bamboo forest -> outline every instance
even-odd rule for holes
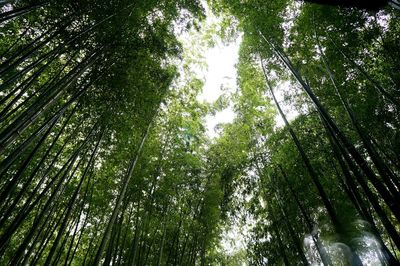
[[[400,0],[47,0],[0,0],[0,266],[29,265],[215,265],[228,266],[293,265],[322,266],[400,265]]]

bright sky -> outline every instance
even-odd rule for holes
[[[205,83],[202,93],[198,97],[198,101],[205,101],[211,103],[217,100],[219,96],[220,96],[227,92],[233,92],[237,86],[237,73],[235,65],[238,63],[238,55],[241,39],[240,37],[227,45],[219,42],[213,47],[206,50],[204,58],[208,68],[204,70],[195,69],[204,77]],[[233,121],[235,114],[231,106],[215,114],[215,116],[209,115],[206,118],[207,135],[212,138],[217,137],[218,133],[215,129],[216,126],[221,123],[229,123]],[[288,105],[284,100],[284,93],[291,92],[287,82],[284,82],[274,89],[274,92],[289,121],[293,120],[299,113]],[[280,127],[284,126],[283,120],[278,114],[275,118],[276,126]]]
[[[205,84],[203,88],[203,92],[199,95],[198,100],[211,103],[215,101],[225,92],[233,92],[237,86],[236,80],[237,78],[237,73],[235,65],[238,63],[238,55],[241,38],[239,37],[236,41],[226,45],[219,43],[214,47],[207,50],[205,56],[205,60],[208,67],[207,70],[202,73],[205,79]],[[215,129],[216,125],[223,123],[227,123],[232,122],[235,116],[232,107],[228,107],[229,108],[217,113],[215,116],[209,115],[206,118],[207,135],[214,139],[218,134]],[[284,100],[284,93],[290,92],[289,84],[284,82],[274,89],[274,92],[289,121],[293,120],[299,113],[288,105]],[[280,127],[284,125],[283,119],[278,115],[275,118],[276,126]],[[221,90],[221,85],[225,89]]]
[[[235,41],[225,44],[220,41],[217,41],[215,46],[204,51],[204,60],[207,66],[206,68],[195,68],[196,73],[204,79],[204,84],[202,92],[197,99],[200,101],[211,103],[215,102],[219,97],[225,93],[230,93],[235,91],[237,87],[237,74],[236,65],[238,62],[239,52],[239,48],[241,41],[241,37],[238,37]],[[228,254],[232,254],[246,246],[245,240],[242,234],[238,233],[239,228],[236,225],[231,228],[225,228],[221,243],[223,248]],[[231,123],[236,116],[231,105],[229,107],[213,115],[206,116],[206,122],[207,134],[210,138],[214,138],[218,137],[218,133],[216,130],[216,125],[223,123]],[[206,22],[207,26],[219,20],[208,10],[208,14]]]
[[[198,96],[198,100],[212,103],[218,99],[224,92],[230,92],[235,90],[236,86],[236,70],[235,65],[238,61],[238,53],[240,42],[240,37],[235,42],[225,45],[220,42],[219,41],[215,47],[208,49],[205,55],[205,59],[208,66],[204,74],[205,79],[205,83],[202,94]],[[212,138],[217,136],[217,132],[215,130],[215,126],[220,123],[228,123],[233,121],[235,115],[231,107],[229,107],[215,114],[215,116],[209,115],[206,118],[207,134]],[[223,86],[224,90],[221,89]]]

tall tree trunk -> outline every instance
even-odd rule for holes
[[[391,222],[385,212],[380,205],[378,199],[374,193],[372,192],[364,178],[358,170],[356,166],[351,159],[344,150],[343,148],[335,137],[331,131],[331,135],[335,141],[335,145],[340,151],[346,162],[347,162],[357,181],[360,185],[368,199],[381,221],[390,236],[400,249],[400,236]],[[328,127],[329,131],[332,129]],[[351,182],[348,184],[352,184]],[[356,188],[353,189],[356,190]]]
[[[42,192],[32,204],[28,201],[24,209],[20,211],[18,215],[14,219],[9,226],[5,229],[3,233],[0,237],[0,251],[3,249],[14,233],[19,227],[27,216],[32,210],[40,201],[49,190],[55,185],[53,191],[39,215],[35,220],[26,238],[31,238],[39,222],[40,222],[47,211],[56,195],[59,191],[64,181],[68,182],[71,177],[67,178],[67,177],[76,161],[83,147],[89,139],[96,125],[94,125],[84,141],[72,155],[68,160],[66,164],[60,169],[56,175],[43,190]],[[55,184],[55,183],[58,178],[58,182]],[[62,174],[62,175],[59,179],[58,177]]]
[[[297,137],[286,118],[273,92],[273,90],[266,74],[264,67],[262,67],[267,85],[272,95],[274,101],[277,107],[280,114],[284,121],[286,126],[297,149],[300,154],[302,159],[311,178],[317,189],[319,195],[327,211],[330,218],[335,229],[342,241],[347,242],[345,239],[345,234],[343,231],[343,226],[339,220],[335,211],[323,187],[320,182],[317,174],[312,166],[310,161]],[[362,265],[361,259],[358,256],[353,250],[349,259],[349,263],[352,265]]]
[[[276,224],[277,220],[276,220],[272,210],[273,209],[269,208],[269,212],[267,212],[271,215],[272,219],[272,227],[278,242],[279,251],[280,255],[282,258],[285,266],[290,266],[291,264],[289,261],[285,251],[286,249],[283,244],[283,243],[279,229]]]
[[[329,35],[328,34],[328,38],[335,47],[343,56],[347,60],[374,86],[377,91],[398,108],[400,107],[400,101],[392,95],[385,90],[381,84],[372,77],[358,64],[343,51]]]
[[[44,1],[42,2],[34,3],[23,7],[17,8],[11,10],[0,14],[0,23],[4,22],[13,18],[23,15],[36,9],[46,4],[46,2]]]
[[[327,61],[324,53],[321,48],[318,37],[316,37],[317,41],[317,45],[323,62],[332,84],[353,125],[361,139],[366,149],[369,154],[371,159],[375,165],[380,175],[384,181],[388,189],[392,194],[398,201],[400,196],[399,189],[400,185],[398,182],[398,178],[391,170],[382,159],[379,154],[374,148],[370,138],[364,131],[349,104],[344,98],[337,85],[335,81],[333,73]],[[394,186],[396,184],[397,188]]]
[[[36,154],[52,131],[52,130],[57,123],[60,117],[61,116],[57,116],[52,123],[48,128],[34,148],[25,160],[19,167],[17,172],[13,177],[3,188],[3,189],[0,194],[0,200],[1,202],[5,202],[8,197],[12,194],[19,180],[24,172],[27,168],[29,164],[33,159],[35,155]]]
[[[308,266],[310,265],[305,255],[301,245],[301,242],[297,234],[293,228],[288,217],[286,212],[281,203],[280,200],[276,194],[275,197],[277,199],[282,215],[282,216],[287,227],[291,238],[294,245],[297,250],[298,254],[300,257],[303,264],[304,265]]]
[[[384,257],[390,265],[396,265],[400,263],[397,260],[389,250],[383,240],[375,223],[373,218],[368,211],[364,201],[361,196],[359,192],[356,184],[353,180],[348,168],[345,163],[340,153],[339,149],[330,136],[328,136],[329,139],[334,152],[334,156],[338,161],[343,173],[345,177],[345,186],[348,185],[348,189],[349,197],[352,201],[359,213],[362,218],[370,223],[373,232],[382,249]],[[397,233],[395,229],[387,218],[383,211],[379,206],[379,204],[371,192],[366,193],[367,196],[373,204],[374,208],[377,208],[379,214],[384,215],[383,224],[384,226],[390,234],[390,238],[399,239],[399,235]],[[364,185],[365,187],[365,182],[361,181]]]
[[[325,248],[319,239],[318,236],[313,234],[314,227],[314,223],[302,204],[298,198],[296,193],[293,189],[289,181],[286,173],[283,169],[281,165],[278,165],[278,167],[287,184],[292,196],[294,199],[306,223],[316,247],[324,266],[333,266],[332,262]]]
[[[83,184],[83,182],[88,174],[89,170],[92,165],[99,146],[101,140],[103,135],[103,132],[102,132],[93,151],[85,169],[78,185],[68,204],[67,212],[66,212],[64,220],[57,234],[56,239],[55,239],[46,259],[45,264],[48,265],[51,263],[54,253],[58,247],[58,244],[63,234],[65,229],[71,213],[73,209],[74,204]]]
[[[290,70],[295,77],[301,85],[301,86],[316,106],[317,110],[332,129],[334,133],[340,140],[356,162],[380,194],[392,212],[400,222],[400,203],[395,201],[391,194],[378,178],[375,174],[371,169],[366,161],[360,154],[355,147],[345,135],[341,131],[327,112],[323,107],[311,89],[302,78],[301,76],[295,69],[287,56],[280,51],[276,46],[269,41],[260,33],[263,38],[273,49],[275,53],[281,60]]]
[[[138,148],[134,157],[131,161],[126,177],[122,185],[122,188],[119,194],[112,214],[105,231],[99,247],[93,262],[94,265],[98,265],[102,257],[103,252],[108,242],[110,235],[112,226],[114,225],[116,218],[118,212],[121,204],[125,196],[126,191],[134,170],[137,163],[145,142],[149,133],[151,127],[151,123],[149,123],[144,133]]]

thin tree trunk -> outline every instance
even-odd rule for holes
[[[311,164],[308,157],[303,149],[301,144],[286,118],[286,117],[274,95],[271,85],[267,77],[264,67],[262,66],[267,85],[272,95],[274,101],[277,107],[280,114],[284,121],[286,126],[288,129],[293,141],[295,144],[297,149],[300,154],[308,172],[311,178],[317,189],[319,195],[325,207],[337,233],[343,241],[345,237],[343,230],[343,226],[339,220],[335,211],[325,192],[325,191],[320,182],[318,177]],[[350,265],[362,265],[361,259],[358,256],[353,250],[349,259]]]
[[[291,192],[293,198],[294,198],[297,205],[305,220],[313,240],[317,248],[317,250],[324,265],[325,266],[333,266],[331,259],[330,261],[329,255],[319,239],[317,235],[315,237],[312,232],[314,228],[313,223],[310,217],[298,198],[296,193],[293,189],[290,184],[286,173],[283,169],[281,165],[278,165],[279,170],[280,168],[281,173],[285,180],[288,185],[289,189]]]
[[[336,158],[338,161],[343,173],[345,177],[345,183],[348,185],[349,189],[348,193],[350,194],[349,197],[352,201],[359,213],[362,218],[370,223],[373,232],[377,240],[380,244],[384,257],[390,265],[396,265],[399,263],[397,260],[389,250],[384,242],[381,237],[378,229],[375,223],[373,218],[365,206],[365,202],[364,201],[359,193],[357,186],[354,181],[346,165],[341,156],[337,146],[333,141],[330,136],[328,136]],[[392,226],[390,224],[387,231],[392,233],[389,237],[399,239],[399,236],[395,230],[396,229]],[[385,228],[390,222],[385,218],[383,223]],[[378,206],[380,206],[373,196],[371,201]],[[379,213],[383,212],[380,207],[378,207]],[[370,192],[366,195],[372,197]]]
[[[357,182],[359,183],[368,199],[375,211],[378,215],[382,223],[389,234],[389,235],[393,240],[398,248],[400,248],[400,236],[393,225],[390,221],[385,212],[379,204],[379,201],[374,193],[370,189],[367,183],[349,156],[345,152],[343,148],[335,137],[331,131],[331,134],[336,143],[335,142],[335,146],[339,149],[350,168],[356,178]],[[332,129],[328,127],[329,131]],[[348,183],[351,184],[353,183]]]
[[[269,213],[272,217],[272,227],[278,242],[279,251],[280,255],[282,258],[285,266],[289,266],[292,264],[290,264],[287,256],[285,251],[286,249],[283,244],[282,240],[281,235],[277,226],[276,225],[277,220],[275,218],[272,209],[269,209]]]
[[[372,77],[359,65],[352,59],[341,49],[338,46],[329,35],[328,38],[335,47],[348,61],[375,87],[377,91],[397,107],[400,107],[400,101],[392,95],[385,90],[379,82],[378,82]]]
[[[67,162],[45,188],[42,192],[33,203],[29,205],[29,201],[27,201],[27,204],[23,210],[18,214],[10,225],[5,229],[3,233],[0,237],[0,251],[4,249],[6,244],[14,233],[22,223],[27,216],[53,185],[57,180],[59,175],[64,171],[64,173],[55,185],[54,189],[42,211],[38,218],[34,222],[33,226],[31,228],[30,233],[25,237],[31,238],[34,232],[37,225],[40,221],[48,209],[51,204],[53,199],[59,191],[63,182],[71,170],[82,148],[86,143],[91,135],[96,126],[95,124],[83,143],[81,145],[74,153]]]
[[[307,259],[302,248],[300,240],[297,235],[297,234],[293,228],[287,215],[287,214],[282,205],[279,198],[278,198],[276,194],[275,197],[277,200],[281,210],[283,217],[285,223],[288,229],[290,235],[292,239],[292,241],[295,246],[303,264],[304,265],[308,266],[311,264],[309,264]]]
[[[394,175],[394,174],[384,162],[383,160],[374,148],[368,135],[365,133],[351,108],[349,104],[344,98],[342,94],[337,86],[331,69],[322,50],[317,37],[317,44],[321,57],[330,79],[336,92],[350,119],[353,125],[361,139],[365,147],[377,169],[380,175],[383,179],[387,187],[392,194],[392,196],[399,200],[399,193],[398,189],[400,185],[397,181],[398,177]],[[393,185],[396,184],[397,188]]]
[[[47,265],[51,264],[52,258],[52,257],[58,246],[58,244],[63,234],[65,229],[71,213],[73,209],[74,204],[78,195],[89,170],[92,165],[99,146],[101,140],[103,135],[103,132],[102,132],[93,151],[82,176],[78,185],[74,193],[69,202],[67,212],[65,216],[64,220],[59,230],[47,257],[45,263]]]
[[[14,9],[0,14],[0,23],[4,22],[13,18],[23,15],[36,9],[46,4],[46,2],[37,3]]]
[[[0,134],[0,152],[2,152],[14,139],[37,119],[39,115],[49,108],[53,104],[54,104],[62,94],[63,90],[64,91],[76,81],[86,69],[99,59],[99,55],[95,52],[88,58],[83,62],[81,67],[74,68],[76,69],[70,72],[76,72],[69,77],[65,77],[59,83],[63,84],[63,86],[55,89],[45,97],[32,106],[20,115],[19,118],[10,125],[4,130]],[[81,90],[71,98],[59,111],[59,112],[65,109],[82,94],[85,90]],[[87,86],[84,87],[86,90]]]
[[[150,131],[151,123],[149,123],[140,143],[138,148],[134,157],[131,161],[126,177],[123,183],[122,188],[119,194],[112,214],[107,226],[94,260],[93,265],[98,265],[99,264],[103,254],[103,252],[108,242],[110,235],[112,226],[114,225],[116,218],[118,212],[121,204],[125,196],[126,191],[134,170],[137,163],[145,142]]]
[[[35,155],[36,154],[52,131],[52,130],[57,123],[60,117],[59,115],[52,123],[48,128],[47,130],[31,152],[25,160],[19,167],[17,172],[9,182],[4,186],[2,191],[0,195],[0,200],[1,202],[5,202],[8,197],[12,194],[20,178],[27,168],[29,164],[33,159]]]
[[[92,202],[93,191],[94,189],[95,183],[94,181],[92,186],[91,187],[91,191],[90,196],[87,202],[89,202],[88,208],[86,213],[84,221],[82,226],[80,229],[80,233],[76,244],[71,256],[71,258],[68,264],[66,265],[70,266],[72,263],[81,240],[85,229],[88,222],[88,218],[90,213]],[[89,180],[87,185],[87,189],[89,186],[90,180]],[[83,205],[85,202],[83,198],[82,203]],[[86,192],[85,193],[86,195]]]
[[[28,27],[21,33],[23,34],[20,34],[19,38],[12,43],[0,56],[0,60],[5,57],[6,57],[7,54],[20,42],[27,33],[29,31],[29,27]]]
[[[359,153],[352,143],[348,139],[341,131],[327,112],[322,106],[319,101],[310,88],[304,81],[300,75],[294,68],[288,57],[280,51],[260,33],[264,39],[274,50],[277,55],[282,61],[290,70],[291,72],[299,82],[304,90],[306,92],[317,108],[318,111],[326,122],[327,122],[332,129],[334,133],[344,144],[346,148],[353,158],[357,163],[380,194],[392,212],[400,222],[400,207],[399,202],[396,202],[395,200],[387,189],[381,182],[370,168],[365,160]]]
[[[163,226],[163,230],[162,239],[160,245],[160,249],[158,259],[157,266],[161,266],[163,255],[163,251],[165,243],[166,233],[166,223],[164,219]],[[166,217],[166,213],[164,213],[164,217]]]

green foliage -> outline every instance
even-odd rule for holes
[[[395,265],[400,246],[400,207],[399,202],[400,146],[399,137],[400,37],[399,12],[389,7],[375,12],[282,0],[267,1],[219,0],[207,1],[209,7],[205,9],[200,1],[108,0],[56,1],[27,1],[1,1],[0,66],[0,265],[91,265],[284,265],[293,264],[358,265],[362,262]],[[195,72],[206,67],[203,56],[206,48],[221,42],[228,43],[239,36],[242,40],[237,67],[237,90],[233,93],[226,92],[213,103],[201,103],[197,99],[205,82]],[[236,114],[233,122],[219,125],[219,137],[211,139],[206,135],[205,118],[231,106]],[[224,249],[228,228],[238,228],[247,245],[231,252]],[[276,122],[277,114],[269,90],[276,93],[284,115],[289,110],[295,115],[283,126]],[[221,17],[208,26],[203,19],[212,11]]]

